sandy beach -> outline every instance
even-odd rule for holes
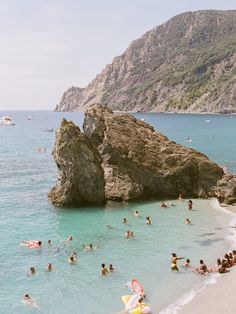
[[[234,266],[229,273],[223,274],[218,277],[216,283],[209,285],[204,289],[189,303],[182,308],[178,313],[181,314],[228,314],[236,314],[236,266]],[[232,212],[236,214],[236,206],[223,206],[225,205],[221,206]]]

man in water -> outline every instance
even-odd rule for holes
[[[177,270],[175,271],[179,271],[178,267],[177,266],[177,261],[185,258],[183,257],[177,257],[176,253],[172,253],[171,264],[171,270],[173,271]]]
[[[66,242],[69,242],[73,240],[73,238],[74,237],[70,236],[66,239]]]
[[[140,215],[138,211],[134,211],[136,212],[134,213],[135,217],[139,217]]]
[[[167,208],[168,207],[167,204],[166,204],[163,202],[161,202],[160,205],[161,208]]]
[[[151,221],[149,216],[147,216],[146,219],[146,225],[151,225]]]
[[[110,272],[114,272],[116,270],[114,269],[112,264],[109,265],[109,270]]]
[[[192,210],[192,206],[193,204],[192,200],[189,200],[188,203],[188,209],[191,210]]]
[[[100,266],[102,266],[101,273],[102,276],[104,276],[108,275],[108,271],[104,263]]]
[[[191,224],[190,220],[187,218],[185,222],[185,224]]]
[[[128,222],[127,218],[123,218],[122,221],[124,224],[127,224]]]
[[[46,269],[46,272],[50,272],[54,269],[53,268],[51,263],[48,263],[48,265]]]
[[[75,252],[69,257],[68,262],[71,264],[73,264],[77,262],[77,253]]]

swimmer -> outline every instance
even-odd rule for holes
[[[130,233],[129,237],[135,237],[133,231],[130,231]]]
[[[161,202],[160,205],[161,208],[167,208],[168,207],[167,204],[166,204],[163,202]]]
[[[112,264],[109,265],[109,270],[110,272],[114,272],[116,270],[114,269]]]
[[[94,249],[94,248],[93,244],[85,245],[84,243],[83,246],[85,250],[89,250],[90,251]]]
[[[178,267],[177,266],[177,261],[185,258],[183,257],[177,257],[176,253],[172,253],[171,264],[171,270],[173,271],[177,270],[175,271],[179,271]]]
[[[51,245],[52,243],[52,241],[50,240],[48,240],[48,245]]]
[[[127,218],[123,218],[122,221],[124,224],[127,224],[128,222]]]
[[[68,259],[68,262],[71,264],[73,264],[77,262],[77,253],[73,253]]]
[[[130,232],[131,231],[127,230],[124,236],[125,238],[129,238],[130,236]]]
[[[193,204],[192,200],[189,200],[188,203],[188,209],[191,210],[192,210],[192,206]]]
[[[170,203],[167,204],[170,206],[175,206],[175,204],[170,202]]]
[[[178,199],[179,201],[183,201],[183,197],[181,193],[180,192]]]
[[[51,263],[48,263],[48,265],[45,271],[47,272],[51,272],[53,269],[53,267]]]
[[[73,240],[73,238],[74,237],[70,236],[65,240],[65,242],[69,242]]]
[[[146,219],[146,225],[151,225],[151,221],[149,216],[147,216]]]
[[[188,218],[185,220],[185,224],[191,224],[190,220]]]
[[[36,272],[36,271],[35,267],[30,267],[28,274],[30,276],[35,274]]]
[[[108,271],[104,263],[100,266],[102,266],[101,273],[102,276],[104,276],[108,275]]]
[[[22,303],[23,303],[27,305],[29,305],[33,307],[38,308],[38,306],[32,298],[27,294],[25,294],[22,299]]]
[[[183,266],[186,268],[190,268],[190,259],[186,259],[186,260]]]
[[[106,225],[106,228],[108,229],[112,229],[114,228],[110,225]]]
[[[23,240],[21,243],[22,246],[25,246],[29,248],[41,248],[42,244],[42,241],[36,240],[28,240],[30,241]]]
[[[140,217],[140,215],[138,211],[135,211],[134,216],[136,217]]]

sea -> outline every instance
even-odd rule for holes
[[[146,295],[145,301],[151,308],[153,314],[162,313],[168,314],[175,313],[203,287],[216,281],[218,275],[201,276],[183,267],[184,259],[178,262],[179,272],[171,272],[170,267],[171,252],[175,252],[180,257],[189,258],[194,270],[199,264],[199,260],[203,259],[210,267],[216,266],[216,259],[235,247],[236,229],[231,227],[236,224],[235,216],[225,209],[220,207],[215,199],[193,199],[193,211],[188,211],[187,200],[163,200],[174,205],[167,208],[160,208],[160,201],[128,203],[110,202],[102,207],[93,207],[62,209],[54,207],[47,198],[47,194],[57,181],[57,168],[52,155],[56,132],[48,132],[58,128],[63,117],[73,121],[81,127],[83,122],[83,113],[62,113],[47,111],[19,112],[0,112],[0,115],[10,115],[15,122],[15,126],[0,126],[0,292],[0,313],[37,313],[60,314],[70,313],[87,314],[110,314],[125,313],[121,297],[131,293],[126,284],[135,277],[142,285]],[[232,173],[236,173],[236,115],[144,114],[139,113],[134,116],[145,121],[177,143],[199,150]],[[28,249],[20,245],[21,241],[37,239],[42,241],[42,249],[38,250]],[[107,276],[101,276],[101,263],[114,265],[115,271]],[[32,307],[21,302],[23,294],[29,294],[34,300],[38,307]],[[74,265],[70,265],[67,260],[73,252],[77,252],[78,262]],[[134,231],[135,238],[125,239],[123,234],[128,230]],[[92,243],[96,248],[92,251],[85,251],[82,245]],[[32,276],[28,275],[29,267],[36,267],[36,273]],[[145,216],[150,216],[152,223],[151,227],[145,224]],[[50,272],[45,272],[48,263],[52,263],[54,270]],[[70,242],[64,241],[71,235],[75,239]],[[135,217],[133,211],[140,211],[140,217]],[[186,218],[190,219],[192,225],[185,225]],[[128,219],[128,224],[121,223],[124,217]],[[50,246],[46,243],[49,239],[53,242]]]

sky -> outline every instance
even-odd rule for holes
[[[230,0],[152,0],[36,0],[0,0],[0,110],[53,110],[60,99],[64,91],[73,86],[85,87],[115,56],[122,54],[133,40],[139,38],[142,34],[156,26],[161,24],[173,16],[186,11],[192,11],[206,9],[236,9],[236,0]]]

